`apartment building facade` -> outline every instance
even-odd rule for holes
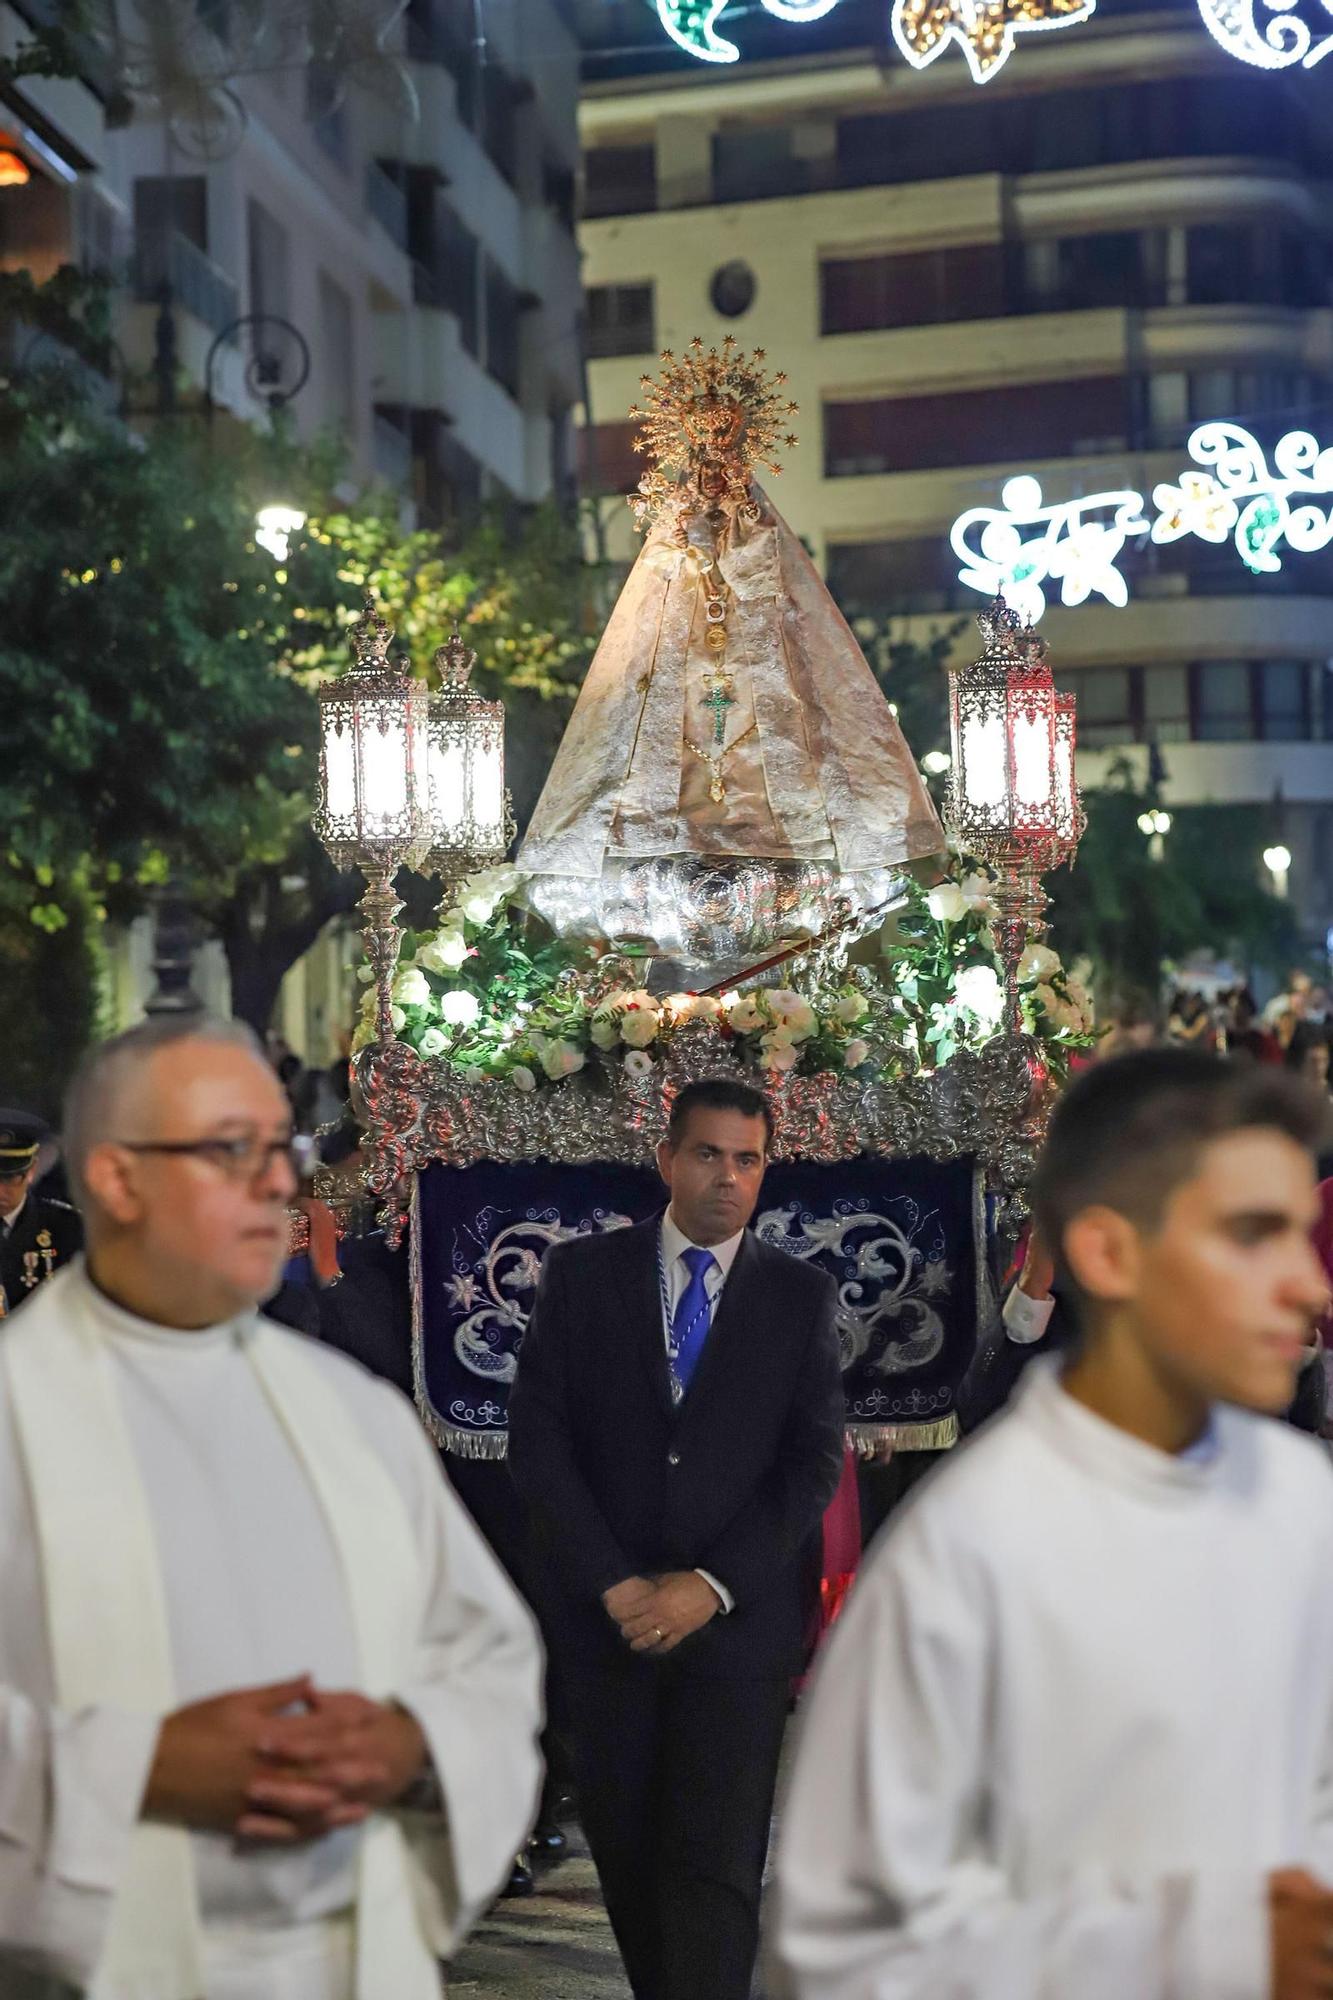
[[[1329,200],[1333,139],[1319,78],[1247,69],[1214,46],[1189,0],[1148,1],[1020,42],[1004,70],[978,88],[956,50],[922,74],[905,65],[870,12],[847,16],[864,43],[812,51],[798,25],[785,29],[785,53],[732,65],[604,59],[582,102],[584,274],[588,292],[590,422],[581,444],[589,482],[604,493],[628,490],[637,474],[624,413],[660,348],[731,334],[787,370],[802,415],[774,498],[813,549],[845,611],[873,615],[916,637],[955,627],[982,599],[961,583],[950,528],[969,508],[996,507],[1014,475],[1034,476],[1051,502],[1178,481],[1194,426],[1211,418],[1238,421],[1269,449],[1282,433],[1306,428],[1333,445],[1333,326]],[[1144,535],[1124,557],[1130,601],[1052,602],[1042,623],[1060,678],[1079,693],[1082,779],[1096,784],[1116,757],[1164,770],[1163,804],[1243,800],[1263,806],[1268,842],[1292,851],[1289,885],[1310,947],[1324,945],[1333,917],[1333,559],[1315,550],[1255,575],[1224,542],[1189,535],[1159,543]],[[629,532],[616,502],[603,503],[607,536],[624,552]],[[1263,875],[1262,848],[1236,865]],[[955,641],[960,657],[976,647],[970,626]]]
[[[179,0],[180,52],[216,83],[194,94],[154,96],[133,8],[120,8],[120,29],[134,63],[132,90],[109,37],[90,36],[76,77],[25,76],[0,92],[0,269],[29,268],[39,280],[70,263],[111,275],[121,379],[105,387],[133,424],[171,412],[173,420],[267,425],[275,396],[299,436],[334,436],[344,453],[346,496],[378,484],[399,496],[406,520],[441,525],[490,499],[524,505],[574,495],[573,408],[582,392],[578,255],[575,236],[578,46],[563,0],[510,0],[486,11],[480,38],[471,0],[410,0],[387,34],[384,58],[340,74],[276,41],[233,50],[225,37],[250,11]],[[326,1059],[333,1053],[357,945],[344,931],[331,931],[287,984],[282,1020],[296,1047]],[[132,1020],[152,987],[152,941],[142,925],[113,957],[113,1014]],[[57,0],[0,0],[0,53],[14,53],[37,22],[61,17]],[[225,969],[214,945],[199,952],[195,985],[212,1003],[226,1005]],[[11,368],[38,351],[25,330]]]

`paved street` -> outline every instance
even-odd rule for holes
[[[568,1858],[539,1875],[538,1894],[530,1898],[502,1901],[478,1928],[452,1969],[449,1984],[450,2000],[542,2000],[629,2000],[629,1993],[602,1904],[594,1870],[576,1824],[567,1827],[571,1842]]]

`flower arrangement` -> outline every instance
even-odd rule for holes
[[[533,942],[529,923],[514,901],[522,877],[509,865],[483,870],[463,881],[437,932],[420,938],[408,932],[393,987],[392,1026],[422,1057],[509,1081],[526,1092],[586,1070],[603,1080],[617,1072],[638,1079],[653,1075],[675,1031],[699,1019],[713,1024],[743,1062],[764,1074],[847,1072],[873,1079],[933,1068],[993,1038],[1003,1021],[1003,986],[991,921],[996,913],[989,876],[955,862],[947,878],[930,889],[910,886],[907,902],[881,933],[882,970],[860,965],[839,979],[816,978],[801,992],[777,985],[723,993],[658,995],[627,985],[598,990],[591,974],[599,956],[593,947]],[[1041,1040],[1056,1073],[1095,1039],[1087,990],[1047,945],[1033,944],[1020,965],[1025,1027]],[[367,985],[353,1049],[374,1040],[374,994]]]

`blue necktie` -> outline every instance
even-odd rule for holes
[[[706,1273],[714,1267],[716,1260],[708,1249],[689,1246],[681,1254],[690,1274],[686,1287],[675,1309],[672,1322],[672,1344],[674,1351],[674,1372],[683,1392],[688,1389],[709,1332],[711,1315],[709,1298],[705,1282]]]

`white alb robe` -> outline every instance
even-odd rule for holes
[[[1216,1449],[1205,1463],[1169,1457],[1104,1422],[1063,1392],[1054,1360],[1031,1367],[1014,1406],[980,1432],[912,1498],[860,1576],[821,1667],[801,1735],[779,1848],[774,1936],[792,1994],[811,2000],[1265,2000],[1269,1992],[1268,1871],[1299,1865],[1333,1884],[1333,1476],[1322,1448],[1279,1423],[1226,1408],[1216,1414]]]
[[[76,1266],[58,1276],[13,1324],[31,1334],[75,1308],[100,1334],[151,1520],[163,1588],[176,1705],[306,1673],[327,1688],[360,1686],[353,1625],[335,1543],[300,1460],[244,1351],[254,1318],[194,1333],[152,1326],[114,1307]],[[539,1776],[540,1650],[532,1623],[450,1488],[414,1413],[401,1396],[340,1354],[265,1323],[266,1337],[295,1345],[401,1496],[421,1568],[423,1614],[410,1673],[393,1692],[421,1723],[440,1782],[449,1836],[442,1899],[455,1941],[498,1884],[533,1817]],[[23,1966],[90,1990],[94,2000],[123,2000],[95,1974],[136,1823],[161,1716],[97,1703],[70,1714],[57,1707],[33,1504],[16,1430],[7,1333],[0,1341],[0,1992],[19,2000]],[[205,1950],[225,1960],[282,1956],[284,1932],[293,1940],[293,1960],[346,1957],[362,1829],[348,1829],[295,1849],[237,1851],[227,1837],[190,1835]],[[262,1972],[253,1990],[279,1990]]]

